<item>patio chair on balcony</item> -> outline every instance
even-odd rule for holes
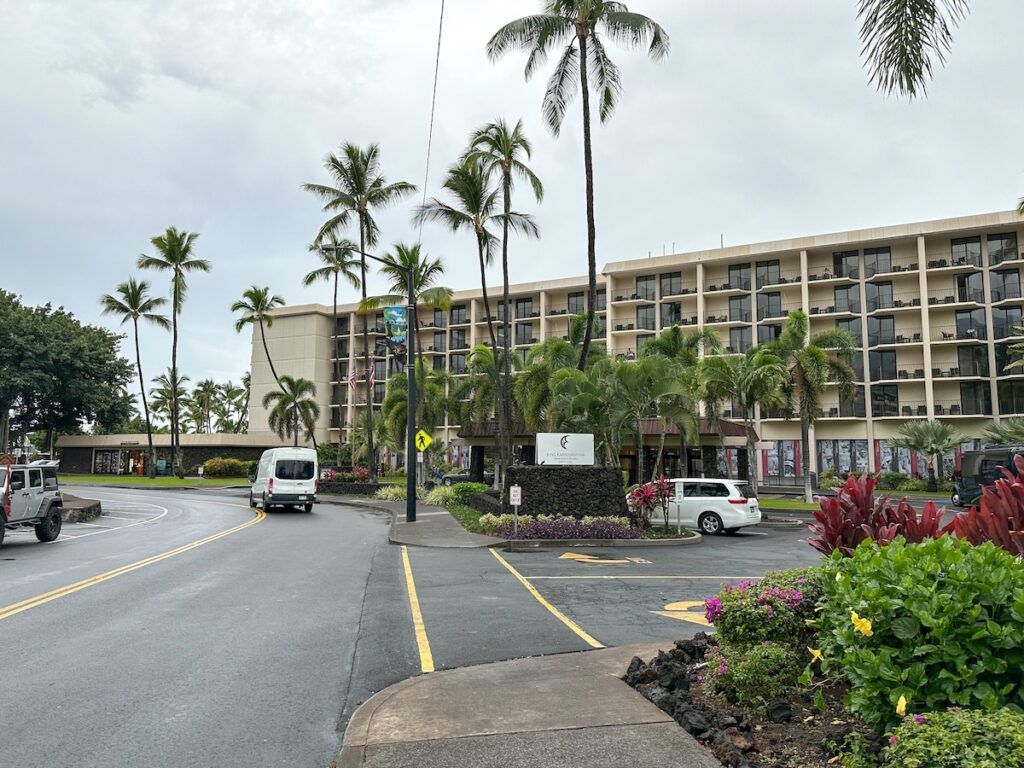
[[[950,415],[961,415],[961,404],[953,404],[950,408]]]
[[[909,406],[903,406],[902,409],[902,415],[907,417],[912,416],[912,408]]]
[[[922,334],[918,332],[913,334],[912,339],[913,342],[918,343],[922,341]]]
[[[945,406],[941,404],[935,404],[935,411],[936,415],[941,415],[945,414]]]
[[[924,405],[918,405],[915,413],[919,416],[927,416],[927,407]]]
[[[948,331],[943,330],[941,333],[942,340],[952,340],[956,337],[956,333]]]
[[[914,373],[914,377],[917,378],[924,378],[924,370],[922,369],[915,369]]]

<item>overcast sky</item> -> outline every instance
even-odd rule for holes
[[[237,378],[249,367],[249,337],[234,334],[229,306],[250,283],[269,284],[290,303],[330,302],[329,286],[302,288],[301,278],[314,264],[305,248],[323,218],[316,200],[300,189],[302,182],[327,181],[321,159],[343,141],[380,143],[388,178],[422,184],[440,0],[0,0],[0,287],[22,294],[26,302],[63,304],[86,321],[115,323],[98,315],[98,297],[131,275],[151,236],[172,225],[201,234],[196,252],[213,263],[213,274],[193,276],[182,320],[181,369],[194,380]],[[1011,208],[1024,189],[1020,58],[1024,13],[1020,0],[980,0],[957,33],[953,54],[920,102],[881,97],[869,84],[859,54],[854,0],[632,0],[630,8],[656,18],[671,35],[671,56],[656,65],[638,51],[612,50],[623,71],[625,95],[612,121],[594,130],[599,265],[675,247],[679,251],[748,242]],[[541,0],[447,0],[429,195],[474,128],[497,116],[523,120],[535,147],[533,165],[548,193],[539,207],[521,190],[517,207],[536,215],[543,239],[512,243],[512,281],[585,274],[586,264],[579,103],[557,139],[543,128],[539,107],[548,71],[525,83],[518,53],[495,65],[484,54],[486,40],[503,22],[538,10]],[[428,225],[423,234],[426,250],[444,258],[453,289],[478,285],[472,237],[453,238]],[[411,201],[380,217],[384,243],[416,240]],[[143,365],[152,376],[169,364],[170,335],[146,328]],[[163,292],[164,276],[147,276]]]

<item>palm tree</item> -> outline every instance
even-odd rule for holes
[[[241,385],[244,391],[242,403],[239,412],[238,422],[235,431],[237,433],[247,433],[248,429],[249,410],[249,406],[251,395],[251,377],[249,372],[243,373]]]
[[[516,20],[504,26],[492,37],[487,46],[488,55],[494,61],[513,49],[529,51],[524,75],[528,80],[556,47],[563,47],[559,61],[548,83],[542,107],[545,121],[554,134],[558,135],[569,103],[579,87],[582,97],[583,132],[586,196],[589,290],[588,299],[588,325],[578,365],[582,371],[585,367],[591,341],[591,329],[595,313],[597,285],[596,264],[596,236],[590,107],[590,86],[596,87],[599,95],[599,117],[603,124],[612,114],[622,90],[619,69],[608,57],[602,40],[604,36],[629,46],[648,45],[648,53],[653,60],[662,59],[669,50],[669,39],[663,29],[648,17],[629,11],[624,3],[610,0],[545,0],[543,13]]]
[[[334,381],[341,383],[341,365],[333,338],[337,334],[338,302],[338,293],[339,279],[343,278],[356,289],[361,285],[360,275],[356,272],[360,261],[354,257],[357,246],[348,239],[339,240],[333,232],[326,237],[330,242],[330,248],[325,248],[319,243],[314,243],[309,246],[309,250],[318,253],[322,266],[308,273],[303,282],[306,287],[318,281],[333,281],[333,293],[332,316],[333,320],[332,343],[332,356],[334,360]],[[342,465],[342,431],[339,427],[337,447],[337,467]]]
[[[320,415],[320,409],[315,399],[316,389],[314,383],[306,379],[284,375],[278,381],[280,389],[268,392],[264,397],[262,403],[264,408],[268,410],[268,423],[271,429],[283,439],[288,435],[293,435],[294,445],[298,446],[299,433],[303,430],[307,437],[312,437],[315,445],[315,424]]]
[[[1024,444],[1024,417],[1003,418],[999,423],[991,423],[984,429],[984,438],[988,444],[1013,446]]]
[[[968,440],[967,436],[947,424],[934,420],[916,420],[903,423],[898,430],[898,436],[890,441],[891,446],[909,449],[927,456],[928,477],[928,491],[937,491],[936,472],[936,458],[954,450]]]
[[[136,357],[136,364],[139,380],[140,394],[143,407],[147,433],[148,451],[147,471],[150,478],[155,477],[156,459],[152,436],[153,432],[144,383],[139,340],[139,319],[144,320],[166,330],[170,327],[167,317],[155,311],[167,303],[165,298],[149,296],[149,284],[145,281],[137,281],[131,276],[127,281],[118,285],[116,289],[117,296],[107,294],[101,298],[102,314],[121,315],[121,325],[131,320],[134,333]]]
[[[159,415],[165,418],[169,426],[179,424],[187,397],[187,383],[190,377],[183,375],[176,375],[172,369],[168,369],[165,373],[160,374],[152,380],[153,387],[150,392],[150,408],[154,415]],[[173,440],[173,426],[172,427],[171,426]]]
[[[607,357],[597,361],[583,373],[573,366],[563,367],[551,376],[551,403],[549,407],[553,426],[568,431],[594,434],[597,441],[597,448],[601,453],[603,466],[618,465],[622,438],[613,421],[613,372],[620,363]]]
[[[754,425],[756,408],[780,407],[784,405],[783,387],[787,378],[787,370],[780,359],[767,349],[752,346],[743,356],[710,356],[703,359],[701,366],[701,374],[708,396],[716,402],[730,401],[739,409],[745,427],[748,474],[748,482],[756,493],[757,485],[756,436]]]
[[[659,356],[650,356],[633,361],[618,361],[611,373],[610,393],[612,400],[610,405],[613,430],[623,433],[632,428],[636,443],[637,469],[637,480],[642,483],[645,477],[643,456],[644,452],[643,419],[655,417],[660,418],[668,398],[687,395],[678,379],[682,369],[678,363]],[[676,416],[683,421],[683,413]],[[692,424],[692,419],[684,422]]]
[[[198,382],[192,393],[192,399],[201,411],[202,415],[199,432],[213,432],[213,426],[212,417],[214,409],[221,395],[220,386],[214,381],[208,378]]]
[[[515,178],[519,178],[529,182],[537,202],[541,202],[543,195],[543,186],[536,174],[525,164],[532,156],[532,147],[524,132],[521,119],[512,129],[502,118],[484,126],[472,135],[466,159],[479,161],[491,171],[500,173],[503,214],[502,229],[502,273],[503,277],[502,312],[504,359],[506,365],[503,372],[501,417],[503,421],[504,439],[500,447],[501,465],[507,467],[511,460],[512,446],[511,432],[512,426],[510,353],[511,335],[509,296],[508,242],[512,192]]]
[[[187,290],[186,275],[192,272],[209,272],[211,268],[209,261],[193,257],[193,250],[198,234],[180,231],[171,226],[163,234],[155,236],[150,241],[157,252],[157,256],[140,255],[137,264],[139,268],[170,272],[172,309],[171,323],[172,329],[172,349],[170,373],[172,379],[178,379],[177,357],[178,335],[178,320]],[[179,410],[175,401],[171,409],[172,466],[177,474],[182,475],[180,463],[180,432],[177,418]]]
[[[319,197],[324,203],[323,211],[331,215],[321,227],[314,242],[322,244],[325,239],[340,232],[355,215],[358,223],[362,300],[366,300],[366,249],[378,244],[379,228],[374,218],[375,211],[395,204],[408,195],[416,191],[416,186],[405,181],[389,183],[383,175],[380,164],[380,150],[378,144],[370,144],[365,150],[352,143],[344,143],[341,148],[341,157],[334,154],[327,155],[324,164],[335,185],[306,184],[303,188]],[[370,351],[367,318],[363,313],[362,323],[364,375],[367,383],[366,435],[369,457],[370,482],[376,480],[376,464],[374,458],[372,416],[373,393],[369,391]]]
[[[855,391],[855,373],[848,362],[857,347],[857,339],[847,331],[836,329],[826,330],[809,338],[807,315],[800,311],[794,311],[789,314],[785,327],[777,340],[765,346],[766,350],[776,356],[787,370],[787,378],[783,390],[788,413],[798,412],[801,429],[801,455],[805,501],[812,502],[812,487],[810,473],[810,456],[809,433],[821,410],[821,399],[828,383],[837,383],[841,397],[852,397]]]
[[[721,338],[717,332],[707,328],[695,329],[687,332],[676,324],[660,332],[658,337],[645,342],[638,352],[640,357],[656,355],[677,361],[686,366],[697,366],[702,351],[706,354],[719,354],[722,350]]]
[[[419,427],[430,433],[443,424],[447,416],[457,414],[456,401],[448,394],[455,391],[455,376],[445,371],[428,370],[420,360],[416,363],[416,391],[422,395],[422,405],[417,422]],[[408,408],[407,373],[397,373],[388,378],[386,393],[381,407],[384,423],[384,431],[391,446],[398,450],[403,450],[406,443],[406,433]]]
[[[495,416],[500,403],[501,383],[501,376],[504,365],[501,351],[496,355],[493,348],[480,343],[471,351],[467,360],[467,371],[469,376],[460,382],[453,396],[454,402],[458,404],[461,412],[461,423],[465,425],[487,425]],[[510,365],[514,368],[519,368],[519,357],[514,355]]]
[[[274,308],[285,305],[285,300],[280,295],[272,294],[270,288],[252,285],[243,292],[242,298],[231,305],[231,312],[242,312],[241,316],[235,323],[235,329],[238,334],[248,325],[256,325],[259,329],[263,348],[272,374],[279,386],[281,378],[277,373],[270,354],[265,335],[265,328],[272,327],[274,318],[271,313]]]

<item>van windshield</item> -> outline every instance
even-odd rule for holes
[[[278,479],[287,480],[309,480],[314,478],[314,462],[303,460],[278,460],[275,469],[275,475]]]

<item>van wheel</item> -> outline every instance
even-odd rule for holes
[[[2,546],[5,534],[6,527],[2,518],[0,518],[0,546]]]
[[[257,508],[257,505],[253,496],[252,492],[250,490],[249,497],[249,507],[252,508]]]
[[[313,504],[311,503],[307,503],[303,507],[305,512],[310,513],[312,512],[313,508]]]
[[[62,528],[62,520],[60,509],[55,507],[51,507],[43,521],[35,526],[35,532],[38,540],[42,542],[50,542],[54,541],[58,538]]]
[[[452,486],[452,479],[450,478],[443,478],[442,482],[444,486],[448,487]]]
[[[261,509],[265,512],[270,512],[270,506],[267,501],[265,492],[262,496],[262,502]]]
[[[698,521],[698,526],[701,533],[709,535],[720,535],[723,531],[724,527],[722,519],[715,513],[708,512],[701,515]]]

